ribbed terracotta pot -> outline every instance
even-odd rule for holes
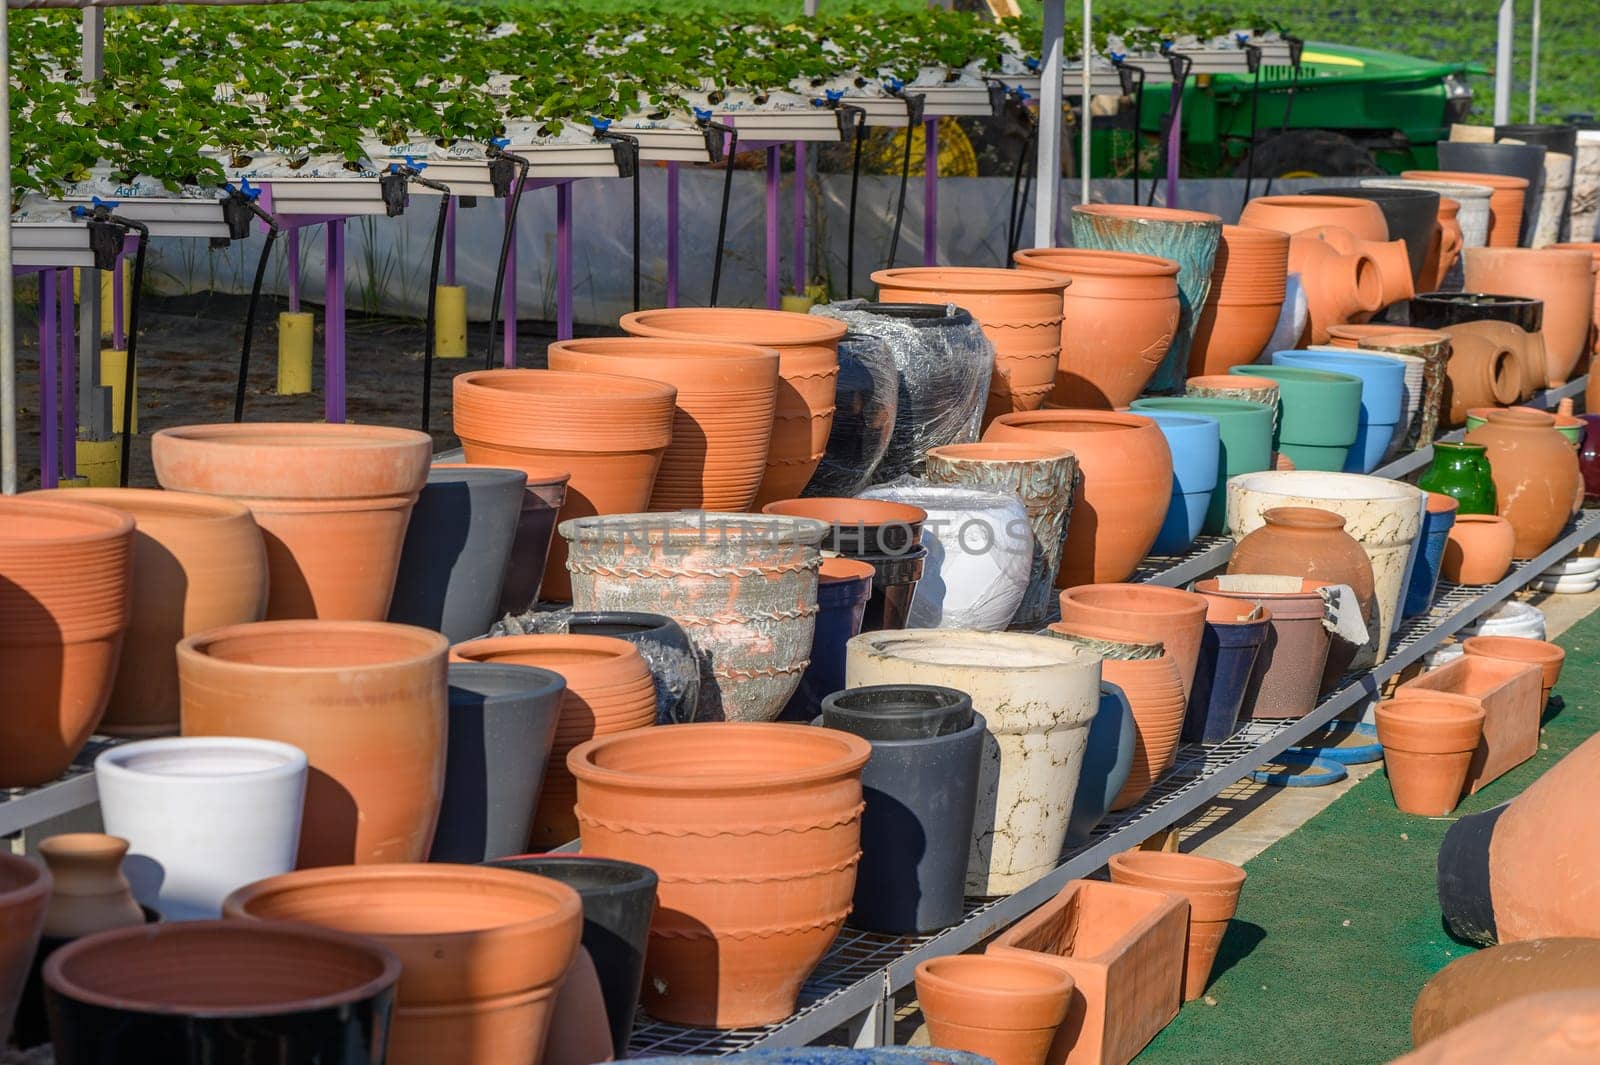
[[[1197,855],[1172,852],[1132,850],[1111,857],[1107,866],[1113,882],[1181,895],[1188,899],[1190,907],[1185,963],[1184,1001],[1192,1001],[1203,994],[1229,922],[1236,911],[1239,895],[1246,878],[1245,870],[1229,862]]]
[[[513,369],[467,372],[454,378],[454,427],[470,462],[504,466],[545,473],[554,465],[571,473],[558,519],[639,511],[648,506],[661,459],[672,437],[677,389],[658,381],[604,374]],[[564,543],[558,540],[551,543],[540,593],[545,599],[570,600]]]
[[[1154,421],[1143,416],[1113,412],[1066,410],[1010,414],[998,418],[984,434],[984,442],[1050,444],[1070,448],[1078,459],[1078,482],[1056,587],[1093,583],[1113,583],[1127,579],[1148,553],[1160,530],[1171,499],[1172,457],[1164,435]]]
[[[1069,588],[1060,594],[1061,621],[1069,623],[1083,621],[1137,633],[1153,642],[1159,641],[1173,657],[1178,668],[1186,699],[1192,686],[1204,631],[1206,602],[1203,597],[1188,591],[1148,584],[1099,584]]]
[[[1043,961],[1003,954],[959,954],[934,957],[919,963],[915,971],[916,993],[933,1047],[977,1053],[997,1065],[1044,1065],[1057,1031],[1067,1016],[1075,994],[1073,976]]]
[[[310,763],[298,857],[298,867],[421,861],[430,849],[444,783],[447,720],[446,639],[440,634],[416,627],[379,622],[295,620],[229,626],[189,636],[176,646],[184,736],[234,736],[281,741],[303,749]]]
[[[1442,181],[1486,187],[1491,190],[1489,205],[1490,215],[1487,244],[1496,247],[1517,247],[1523,220],[1524,202],[1529,190],[1529,181],[1526,177],[1464,171],[1436,170],[1410,170],[1402,172],[1401,177],[1408,180]]]
[[[776,350],[749,345],[685,338],[619,337],[559,341],[549,346],[548,359],[551,370],[605,373],[661,381],[677,389],[671,442],[662,458],[649,502],[649,510],[707,509],[740,511],[751,507],[764,475],[773,428],[780,358]]]
[[[1290,238],[1289,270],[1298,275],[1307,302],[1308,320],[1302,343],[1326,343],[1331,326],[1368,317],[1383,305],[1382,277],[1376,263],[1366,251],[1343,252],[1323,237],[1301,234]]]
[[[66,769],[100,722],[110,696],[131,614],[134,519],[125,513],[92,504],[24,498],[0,498],[0,674],[6,678],[5,711],[0,717],[0,787],[38,786],[55,779]]]
[[[360,935],[393,951],[403,965],[387,1060],[394,1065],[435,1065],[448,1061],[471,1065],[539,1065],[557,994],[578,948],[584,914],[578,893],[563,883],[530,874],[481,866],[406,863],[375,867],[304,870],[262,880],[237,890],[224,903],[225,917],[270,922],[293,921]]]
[[[231,498],[250,507],[265,543],[271,587],[266,617],[380,621],[386,618],[411,509],[425,482],[433,444],[427,434],[404,429],[349,424],[245,423],[177,427],[156,432],[151,443],[156,476],[163,487]]]
[[[683,340],[693,338],[734,341],[778,350],[780,359],[774,418],[766,468],[755,504],[800,495],[826,451],[834,416],[839,368],[838,344],[847,331],[847,324],[827,317],[764,309],[680,307],[633,312],[622,317],[618,325],[629,335]],[[645,508],[637,506],[611,512],[639,511]],[[562,518],[586,516],[575,512]]]
[[[1557,539],[1570,518],[1583,484],[1576,454],[1555,427],[1555,417],[1545,412],[1520,409],[1491,411],[1486,424],[1467,433],[1466,442],[1485,445],[1496,489],[1497,513],[1509,521],[1515,533],[1514,556],[1527,559],[1538,555]]]
[[[1547,379],[1536,383],[1540,386],[1565,384],[1581,358],[1589,349],[1594,316],[1596,262],[1586,249],[1481,248],[1468,250],[1464,255],[1465,284],[1469,290],[1502,295],[1536,296],[1544,301],[1543,332],[1547,362]]]
[[[1385,766],[1397,808],[1403,812],[1434,817],[1448,815],[1459,801],[1473,756],[1482,735],[1485,714],[1482,706],[1467,700],[1418,692],[1407,698],[1380,702],[1375,711],[1378,739],[1384,750]]]
[[[1270,228],[1224,225],[1214,264],[1210,290],[1198,320],[1188,365],[1188,375],[1225,374],[1234,366],[1256,361],[1274,332],[1285,297],[1290,243],[1288,235]]]
[[[578,817],[582,826],[583,854],[648,864],[661,878],[645,964],[642,1004],[651,1015],[667,1022],[702,1027],[732,1028],[773,1023],[792,1015],[801,984],[833,942],[850,908],[859,860],[863,796],[859,776],[872,751],[868,741],[844,732],[795,724],[714,721],[598,738],[570,752],[567,763],[578,781]]]
[[[1061,335],[1061,356],[1049,402],[1066,407],[1116,409],[1137,397],[1160,367],[1178,329],[1181,312],[1177,279],[1180,265],[1168,259],[1135,253],[1081,248],[1043,248],[1016,251],[1013,259],[1023,272],[1045,272],[1072,280],[1065,291]]]

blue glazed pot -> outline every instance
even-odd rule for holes
[[[1263,404],[1234,399],[1185,396],[1136,399],[1130,406],[1135,413],[1149,415],[1153,411],[1164,411],[1216,419],[1220,430],[1219,468],[1203,531],[1213,535],[1226,533],[1226,483],[1232,476],[1269,470],[1272,465],[1273,408]]]
[[[1427,505],[1418,539],[1421,549],[1407,586],[1402,616],[1409,618],[1426,612],[1431,608],[1449,532],[1454,525],[1459,505],[1453,497],[1430,491],[1427,495]]]
[[[1401,431],[1400,422],[1403,412],[1405,367],[1403,362],[1379,354],[1319,352],[1292,350],[1272,354],[1272,364],[1324,370],[1349,374],[1362,380],[1362,399],[1356,439],[1345,461],[1344,472],[1369,473],[1380,465],[1396,432]]]
[[[1127,697],[1118,685],[1103,681],[1100,686],[1099,708],[1091,724],[1065,841],[1070,848],[1084,844],[1126,782],[1135,752],[1136,726]]]
[[[796,690],[777,720],[808,723],[818,714],[824,697],[845,688],[846,643],[862,631],[864,615],[874,582],[871,563],[845,558],[824,558],[817,590],[818,607],[811,659]]]
[[[1209,616],[1204,629],[1198,662],[1181,736],[1183,741],[1213,744],[1224,742],[1236,731],[1246,694],[1262,648],[1267,640],[1271,621],[1270,613],[1263,607],[1261,617],[1251,621],[1211,620]],[[1253,601],[1241,601],[1238,608],[1246,613],[1256,605]]]
[[[1163,410],[1141,409],[1138,413],[1156,422],[1166,438],[1173,457],[1174,467],[1172,497],[1162,528],[1150,553],[1157,556],[1181,554],[1188,549],[1203,528],[1218,480],[1220,465],[1220,428],[1217,419],[1207,416]]]

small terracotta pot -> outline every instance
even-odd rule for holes
[[[1132,850],[1110,857],[1108,868],[1113,882],[1181,895],[1188,899],[1190,908],[1185,965],[1184,1001],[1192,1001],[1203,994],[1229,922],[1236,911],[1239,895],[1246,878],[1245,870],[1232,863],[1196,855],[1171,852]]]
[[[959,954],[931,958],[920,963],[915,970],[916,991],[933,1046],[982,1055],[998,1065],[1042,1065],[1072,1002],[1074,983],[1072,976],[1058,967],[1021,957],[993,954]]]
[[[801,499],[779,500],[767,503],[760,509],[763,514],[801,520],[824,522],[829,526],[821,543],[821,549],[848,557],[901,556],[913,553],[920,547],[926,511],[914,505],[892,501],[859,498],[815,496]]]
[[[1389,237],[1388,226],[1381,209],[1371,201],[1352,197],[1298,194],[1255,197],[1247,203],[1240,217],[1240,225],[1274,229],[1291,235],[1316,226],[1331,225],[1346,228],[1358,239],[1373,241],[1387,241]]]
[[[1481,706],[1449,697],[1435,698],[1419,692],[1405,699],[1379,702],[1375,714],[1379,742],[1383,746],[1385,765],[1397,807],[1403,812],[1425,816],[1444,816],[1454,809],[1462,793],[1470,764],[1482,734],[1485,714]]]
[[[1542,640],[1518,637],[1494,636],[1472,636],[1463,641],[1462,647],[1466,654],[1499,659],[1512,662],[1538,665],[1542,672],[1542,706],[1548,702],[1550,695],[1560,676],[1566,653],[1558,644]]]
[[[144,925],[145,917],[121,869],[130,845],[126,839],[99,833],[62,833],[44,839],[38,843],[39,854],[50,871],[53,886],[44,926],[45,935],[55,938],[75,938],[115,928]]]
[[[1191,592],[1149,584],[1098,584],[1069,588],[1060,594],[1061,621],[1066,622],[1083,621],[1122,628],[1161,642],[1172,655],[1179,671],[1186,700],[1193,684],[1195,670],[1204,633],[1206,602],[1204,598]]]
[[[52,888],[51,874],[40,864],[19,855],[0,853],[0,1031],[8,1035],[38,947]]]
[[[1514,557],[1532,558],[1555,542],[1572,515],[1575,500],[1581,499],[1582,480],[1575,452],[1556,429],[1553,415],[1535,410],[1513,409],[1491,412],[1485,425],[1468,432],[1466,442],[1485,445],[1496,489],[1497,513],[1509,521],[1515,533]]]
[[[1327,341],[1329,327],[1362,316],[1369,316],[1383,305],[1382,277],[1374,260],[1366,252],[1342,253],[1326,240],[1309,234],[1291,237],[1289,270],[1299,275],[1308,306],[1308,322],[1302,342],[1319,344]]]
[[[1490,224],[1488,245],[1498,247],[1517,247],[1523,220],[1524,201],[1530,184],[1527,178],[1507,175],[1461,171],[1433,170],[1402,171],[1401,178],[1430,181],[1442,181],[1487,187],[1491,190],[1490,203]]]
[[[1509,521],[1496,515],[1459,514],[1449,533],[1441,569],[1443,579],[1457,584],[1485,585],[1497,583],[1510,568],[1515,548],[1515,532]]]
[[[1536,295],[1544,301],[1543,331],[1548,362],[1548,379],[1537,382],[1540,387],[1564,385],[1589,347],[1594,320],[1595,261],[1587,249],[1521,248],[1469,248],[1464,254],[1464,277],[1468,290],[1505,295]]]

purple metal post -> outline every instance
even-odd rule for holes
[[[781,303],[780,271],[781,267],[780,225],[781,157],[779,145],[769,145],[766,151],[766,289],[767,305],[769,309],[778,309]]]
[[[807,163],[807,145],[803,142],[796,142],[794,147],[795,159],[793,209],[793,290],[803,295],[807,287],[806,203],[807,193],[806,179]]]
[[[288,299],[288,309],[290,313],[298,313],[300,309],[300,233],[299,227],[290,227],[287,232],[286,241]]]
[[[924,233],[923,266],[933,266],[938,264],[938,197],[937,193],[938,161],[938,121],[936,117],[924,120],[925,143],[924,210]],[[908,127],[907,136],[912,134]]]
[[[517,278],[517,258],[516,237],[514,232],[507,251],[506,266],[502,290],[502,315],[503,365],[507,368],[514,368],[516,364],[517,332],[517,313],[516,300]],[[508,195],[504,204],[505,217],[510,218],[512,197]]]
[[[115,260],[112,272],[112,350],[125,350],[125,340],[124,333],[125,317],[123,278],[124,262],[120,256]],[[95,270],[94,277],[96,284],[99,279],[99,272]]]
[[[1172,92],[1172,120],[1167,142],[1166,177],[1166,191],[1165,202],[1167,207],[1177,207],[1179,202],[1179,168],[1181,152],[1182,93],[1180,85],[1175,83]]]
[[[557,303],[557,340],[571,339],[573,333],[573,288],[571,220],[572,208],[572,183],[563,182],[556,186],[557,237],[556,241]]]
[[[71,270],[62,270],[58,286],[61,397],[60,410],[60,444],[62,473],[65,478],[76,478],[77,394],[76,370],[77,352],[76,321]],[[119,306],[116,310],[119,326],[121,310]],[[41,360],[47,356],[41,351]],[[122,290],[119,282],[117,292]],[[121,266],[120,257],[116,265]]]
[[[345,226],[343,218],[326,222],[325,289],[325,347],[324,362],[325,420],[330,423],[345,422],[345,249]]]
[[[443,286],[456,286],[457,260],[456,233],[458,201],[455,197],[450,197],[447,207],[445,226],[444,247]]]
[[[679,204],[679,162],[669,160],[667,164],[666,185],[666,230],[666,306],[674,307],[678,306],[678,271],[679,239],[678,226]]]
[[[40,274],[40,327],[39,350],[40,382],[40,433],[39,437],[41,481],[42,488],[55,488],[58,484],[58,466],[56,344],[57,312],[56,303],[57,271],[48,270]]]

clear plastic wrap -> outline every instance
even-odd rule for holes
[[[884,484],[922,471],[925,452],[935,446],[976,441],[994,362],[994,349],[971,314],[955,305],[883,304],[850,299],[818,307],[811,312],[844,321],[853,332],[869,334],[883,340],[891,352],[900,375],[893,435],[871,483]]]
[[[895,425],[900,377],[893,354],[885,340],[871,334],[850,332],[838,344],[840,370],[837,384],[835,413],[824,456],[801,496],[852,497],[871,484],[890,443]]]

